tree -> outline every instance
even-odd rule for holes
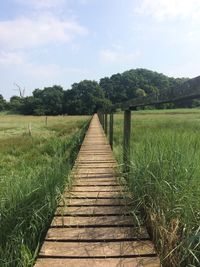
[[[178,79],[171,78],[159,73],[155,72],[145,69],[133,69],[120,74],[116,74],[111,76],[110,78],[106,77],[100,80],[100,85],[105,93],[106,97],[114,104],[120,103],[136,97],[158,93],[161,90],[165,90],[167,95],[170,89],[184,83],[187,79],[186,78]]]
[[[60,86],[55,85],[52,87],[47,87],[42,90],[38,89],[34,90],[33,95],[33,96],[35,100],[34,105],[35,103],[34,113],[38,115],[44,115],[42,114],[49,115],[58,115],[63,113],[63,106],[64,92],[62,87]]]
[[[29,96],[31,97],[27,97],[23,99],[23,103],[21,107],[21,112],[25,115],[45,115],[45,111],[43,106],[42,103],[41,99],[37,98],[33,97],[35,96]]]
[[[64,100],[65,104],[64,105],[64,109],[65,113],[70,114],[92,114],[98,110],[98,109],[102,108],[106,105],[111,105],[110,101],[106,99],[104,93],[102,89],[96,81],[85,80],[78,83],[74,83],[71,90],[69,90],[65,91]]]
[[[199,79],[193,79],[185,83],[189,79],[185,78],[179,78],[177,79],[168,77],[162,74],[145,69],[131,69],[131,70],[115,74],[110,77],[102,78],[99,83],[89,80],[84,80],[78,83],[73,84],[70,90],[64,91],[61,86],[56,85],[42,89],[35,89],[32,96],[27,97],[23,97],[23,92],[20,86],[17,85],[21,97],[17,96],[13,96],[10,100],[9,106],[12,111],[24,114],[43,115],[57,115],[65,113],[75,115],[88,114],[92,114],[101,108],[108,112],[113,106],[119,106],[123,102],[134,98],[143,97],[154,97],[161,92],[164,97],[169,98],[173,98],[175,89],[176,95],[179,90],[181,95],[181,87],[186,86],[190,90],[197,91],[199,87]],[[191,100],[180,103],[176,103],[174,107],[183,106],[189,107],[198,105],[198,103]],[[0,110],[5,109],[5,102],[1,95],[0,100]],[[169,108],[173,106],[166,103],[166,105],[155,106],[159,108],[164,107]]]
[[[143,89],[139,88],[136,90],[136,96],[139,97],[145,97],[147,95]]]
[[[6,105],[6,100],[2,97],[4,96],[0,95],[0,111],[3,111],[5,109]]]
[[[10,108],[13,112],[21,113],[22,110],[21,110],[23,103],[23,99],[21,97],[17,96],[12,96],[10,99],[10,104],[9,102]]]

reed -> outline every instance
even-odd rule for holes
[[[200,111],[189,109],[188,110],[154,111],[141,111],[133,112],[132,124],[131,155],[130,173],[127,177],[127,183],[135,201],[135,205],[142,215],[146,222],[150,234],[154,240],[158,251],[160,255],[163,266],[169,267],[182,266],[200,266],[200,163],[200,140],[199,136],[200,128]],[[123,165],[122,152],[122,142],[123,118],[120,114],[115,116],[114,137],[114,153],[120,164]],[[133,211],[135,214],[135,207]]]
[[[48,119],[48,126],[46,126],[43,118],[18,116],[12,117],[8,115],[7,119],[3,116],[0,117],[0,125],[4,127],[4,130],[0,131],[0,266],[9,267],[22,267],[32,266],[37,255],[40,246],[47,230],[49,226],[58,201],[62,193],[64,188],[70,184],[70,171],[78,151],[88,124],[89,117],[67,117],[59,118],[53,117]],[[32,122],[32,136],[28,135],[25,131],[28,120]]]

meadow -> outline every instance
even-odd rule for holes
[[[163,265],[167,267],[184,266],[196,267],[200,265],[200,137],[200,109],[177,109],[175,110],[168,110],[154,111],[156,110],[136,111],[132,111],[131,142],[131,154],[130,173],[126,179],[127,184],[133,196],[134,209],[132,213],[136,217],[139,211],[146,222],[149,232],[154,240]],[[123,166],[122,148],[123,140],[123,114],[116,114],[114,118],[114,153],[121,167]]]
[[[72,167],[89,122],[90,117],[84,116],[64,116],[48,117],[46,122],[46,117],[4,115],[0,115],[0,266],[9,267],[33,266],[34,261],[41,244],[52,218],[53,214],[63,190],[66,186],[70,186],[70,171]]]

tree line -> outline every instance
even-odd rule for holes
[[[99,109],[108,109],[112,107],[112,105],[116,105],[128,100],[138,97],[144,97],[160,91],[158,90],[170,90],[171,88],[179,86],[189,79],[185,78],[172,78],[162,74],[145,69],[133,69],[120,74],[115,74],[110,77],[103,78],[98,81],[84,80],[78,83],[74,83],[71,87],[71,89],[65,90],[60,85],[55,85],[51,87],[46,87],[43,89],[35,89],[31,96],[24,97],[20,96],[12,96],[8,102],[0,94],[0,111],[7,110],[14,113],[18,113],[26,115],[56,115],[65,114],[74,115],[91,114],[95,112]],[[191,102],[182,103],[183,106],[191,106],[198,105],[199,102]],[[177,107],[175,106],[165,106],[162,107]]]

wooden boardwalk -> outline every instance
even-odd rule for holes
[[[145,227],[138,227],[134,224],[129,212],[130,206],[126,189],[117,182],[115,168],[117,164],[113,156],[97,116],[98,115],[94,115],[87,133],[77,158],[75,166],[73,170],[74,178],[72,189],[70,192],[65,192],[55,213],[51,226],[48,231],[46,237],[39,254],[35,267],[50,267],[48,266],[61,267],[65,266],[74,267],[83,267],[87,266],[98,267],[113,267],[117,266],[138,267],[157,267],[161,265]]]

